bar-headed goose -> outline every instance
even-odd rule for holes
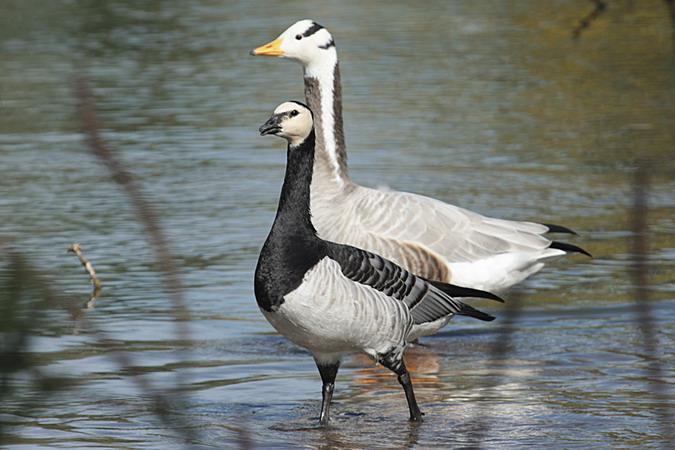
[[[541,269],[547,261],[570,252],[588,253],[579,247],[551,241],[541,235],[548,232],[572,232],[564,227],[527,222],[508,221],[487,217],[431,198],[409,193],[371,189],[357,185],[348,177],[343,129],[340,73],[335,41],[326,28],[310,20],[303,20],[294,24],[273,41],[252,51],[252,55],[270,55],[297,61],[303,66],[306,101],[315,114],[316,152],[311,202],[314,225],[322,238],[356,246],[384,256],[420,276],[493,292],[501,292]]]
[[[407,342],[434,331],[446,323],[456,314],[491,321],[493,317],[459,301],[454,297],[482,297],[502,301],[489,293],[420,278],[384,258],[359,248],[327,241],[318,237],[310,217],[310,196],[315,150],[315,137],[311,111],[300,102],[286,102],[278,107],[271,118],[259,128],[261,135],[273,134],[288,140],[286,172],[275,221],[261,251],[256,270],[254,285],[257,302],[263,314],[273,327],[292,342],[309,350],[313,355],[323,382],[320,424],[327,424],[335,379],[343,354],[362,351],[395,373],[406,394],[412,421],[419,421],[423,417],[415,399],[409,374],[401,357]]]

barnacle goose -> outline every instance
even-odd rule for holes
[[[412,421],[422,421],[422,414],[416,402],[410,378],[402,357],[406,344],[420,336],[432,333],[446,323],[455,315],[464,315],[491,322],[495,318],[459,301],[456,297],[481,297],[502,301],[490,293],[429,280],[416,276],[381,256],[358,248],[321,239],[313,226],[310,211],[310,187],[312,182],[315,147],[312,114],[308,107],[298,102],[285,102],[276,109],[271,117],[259,130],[262,135],[276,135],[288,140],[286,172],[274,223],[261,251],[255,273],[254,286],[257,303],[263,314],[273,327],[292,342],[309,350],[315,359],[323,384],[320,422],[323,426],[328,422],[330,405],[336,376],[343,354],[362,351],[395,373],[405,392]]]

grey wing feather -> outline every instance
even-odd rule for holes
[[[473,212],[426,197],[406,192],[381,191],[363,188],[353,195],[359,197],[360,211],[367,211],[368,215],[359,215],[358,220],[364,227],[381,236],[420,242],[442,255],[449,261],[476,261],[499,253],[520,251],[529,252],[543,252],[551,242],[541,235],[548,231],[548,227],[530,222],[509,221],[486,217]]]
[[[373,253],[347,245],[334,244],[329,247],[328,255],[340,264],[342,272],[346,277],[356,282],[367,285],[389,296],[406,303],[409,307],[420,300],[429,288],[421,279],[392,262]]]
[[[431,322],[453,314],[469,316],[488,321],[494,320],[493,316],[482,312],[453,298],[422,278],[416,276],[390,261],[375,254],[351,246],[332,243],[328,248],[328,256],[339,263],[343,275],[356,282],[367,285],[407,305],[416,324]]]

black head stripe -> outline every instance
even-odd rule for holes
[[[305,31],[302,35],[304,37],[308,37],[312,35],[318,31],[324,28],[323,26],[315,22],[313,22],[311,27]]]
[[[331,39],[328,43],[324,45],[320,45],[319,48],[323,49],[327,49],[335,46],[335,43],[333,39]]]
[[[290,100],[290,102],[297,104],[311,111],[309,107],[305,104],[299,101],[294,100]]]

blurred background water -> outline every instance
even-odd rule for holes
[[[8,447],[227,447],[250,442],[253,447],[440,447],[481,445],[488,448],[519,448],[526,445],[568,448],[667,447],[674,437],[665,436],[659,413],[672,401],[675,303],[675,58],[672,27],[664,1],[616,1],[575,41],[571,31],[594,6],[586,1],[460,2],[242,2],[207,0],[177,2],[5,0],[0,15],[0,239],[45,275],[52,288],[84,303],[91,287],[76,257],[65,253],[69,244],[79,242],[99,274],[105,290],[81,323],[61,309],[30,300],[40,297],[27,286],[16,318],[3,309],[4,347],[10,342],[10,328],[18,321],[29,325],[21,355],[31,364],[3,378],[0,442]],[[311,357],[275,333],[259,312],[251,289],[256,257],[273,219],[285,164],[285,142],[258,136],[257,129],[281,101],[304,98],[301,70],[297,63],[249,55],[249,50],[270,41],[297,20],[310,17],[325,25],[335,36],[342,70],[346,130],[352,178],[359,183],[421,193],[492,216],[565,224],[581,233],[570,241],[594,253],[593,260],[576,255],[547,266],[508,297],[521,306],[516,316],[498,304],[477,304],[501,319],[489,324],[459,319],[406,354],[426,421],[420,427],[408,424],[404,396],[394,377],[358,355],[348,359],[338,376],[333,423],[326,430],[316,427],[321,385]],[[148,238],[129,199],[84,145],[72,86],[76,76],[85,76],[93,89],[105,140],[142,184],[144,196],[156,209],[175,255],[190,316],[187,337],[178,335],[173,308]],[[645,351],[631,271],[631,183],[637,166],[645,166],[650,176],[647,223],[649,296],[656,352]],[[154,391],[171,392],[168,408],[179,416],[171,427],[153,410]],[[34,373],[68,382],[57,389],[45,390]],[[1,286],[11,286],[11,261],[0,261]],[[490,354],[497,344],[508,344],[505,358],[494,363]],[[663,367],[657,380],[649,370],[657,362]],[[151,383],[150,391],[139,386],[138,378]],[[653,396],[654,383],[662,387],[660,397]]]

